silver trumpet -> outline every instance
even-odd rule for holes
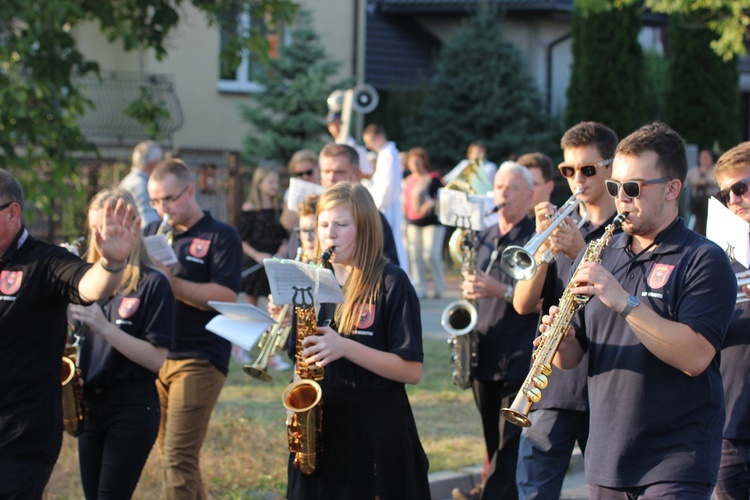
[[[750,301],[750,297],[741,289],[745,286],[750,285],[750,270],[747,270],[736,274],[738,291],[737,293],[736,304],[744,303]]]
[[[552,234],[557,227],[564,223],[566,217],[570,216],[580,205],[584,208],[584,214],[578,225],[579,230],[587,219],[586,203],[577,197],[584,191],[579,187],[558,211],[551,216],[551,223],[544,231],[537,233],[522,247],[514,245],[506,248],[501,256],[501,267],[512,277],[517,280],[527,280],[533,277],[541,264],[552,262],[557,255],[550,249],[538,256],[539,250]]]

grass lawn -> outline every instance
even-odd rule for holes
[[[285,431],[285,410],[281,404],[280,397],[290,378],[292,372],[274,373],[274,381],[267,383],[250,378],[233,361],[227,381],[213,414],[201,458],[203,479],[212,498],[273,499],[283,498],[286,486],[286,465],[288,454]],[[452,384],[448,347],[444,341],[424,339],[425,359],[422,381],[418,386],[408,386],[408,391],[423,446],[429,458],[431,472],[480,464],[484,455],[482,434],[478,415],[470,390],[461,390]],[[45,494],[48,499],[83,499],[79,475],[76,440],[66,434],[60,456]],[[145,467],[134,496],[139,499],[160,499],[159,458],[154,449]]]

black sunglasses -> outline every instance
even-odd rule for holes
[[[560,171],[562,176],[566,178],[573,178],[576,170],[580,170],[585,177],[590,177],[595,176],[598,168],[607,166],[612,163],[613,159],[609,159],[593,164],[587,164],[575,166],[562,163],[557,166]]]
[[[622,182],[611,180],[605,180],[605,184],[609,195],[613,198],[617,198],[621,186],[627,198],[638,198],[641,193],[641,187],[653,184],[663,183],[672,180],[672,178],[661,178],[649,180],[634,180]]]
[[[0,205],[0,211],[2,211],[4,210],[14,203],[14,201],[10,201],[2,205]]]
[[[750,178],[746,178],[738,181],[728,188],[719,191],[716,196],[724,205],[728,205],[730,198],[730,191],[736,195],[736,196],[740,197],[748,192],[748,183],[750,180]]]
[[[294,175],[296,177],[304,177],[308,176],[313,175],[314,171],[314,169],[309,169],[311,170],[307,170],[299,172],[295,172]]]

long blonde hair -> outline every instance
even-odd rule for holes
[[[251,182],[245,202],[251,202],[253,206],[253,210],[259,210],[263,209],[260,189],[260,185],[265,178],[270,174],[274,174],[278,176],[278,172],[274,170],[258,166],[254,170]],[[278,193],[271,197],[271,207],[275,209],[278,213],[279,205]]]
[[[142,276],[142,267],[155,267],[146,250],[140,234],[136,239],[124,271],[122,282],[117,292],[122,295],[126,295],[136,290]],[[114,207],[121,198],[126,205],[131,206],[134,214],[139,213],[136,204],[129,192],[119,188],[101,190],[91,199],[87,213],[96,210],[104,210],[107,205]],[[90,230],[88,249],[85,256],[88,263],[96,263],[101,259],[101,255],[95,246],[94,235]]]
[[[352,269],[343,286],[344,303],[337,306],[334,318],[340,333],[348,336],[355,331],[362,311],[361,307],[367,304],[375,304],[380,294],[383,270],[387,263],[387,259],[383,257],[383,226],[376,206],[368,190],[361,185],[348,182],[340,182],[323,192],[317,204],[316,215],[319,221],[320,214],[340,205],[345,205],[352,213],[357,233],[351,263]],[[316,239],[316,256],[322,252],[320,240]]]

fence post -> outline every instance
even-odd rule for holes
[[[243,178],[241,170],[240,155],[235,151],[227,153],[228,177],[227,195],[228,201],[228,223],[235,227],[240,215],[240,211],[243,201]]]

